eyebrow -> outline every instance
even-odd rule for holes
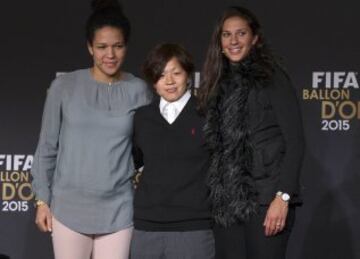
[[[243,28],[236,29],[236,31],[248,30],[250,29],[245,27]],[[230,32],[230,30],[222,30],[222,32]]]
[[[95,42],[96,45],[119,45],[117,44],[125,45],[125,42],[119,42],[121,41],[117,42],[116,42],[112,44],[109,44],[105,42],[96,42],[98,43]]]
[[[165,70],[164,68],[163,73],[176,71],[176,70],[180,71],[184,71],[184,69],[180,66],[178,67],[174,67],[170,68],[167,70]]]

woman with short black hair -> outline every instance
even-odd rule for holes
[[[134,205],[134,232],[131,247],[131,259],[183,258],[210,259],[214,257],[214,242],[212,230],[212,223],[208,199],[208,189],[205,182],[208,164],[208,153],[204,144],[203,132],[204,118],[197,110],[197,100],[191,93],[191,77],[194,67],[191,57],[184,48],[176,44],[165,43],[157,46],[149,53],[144,65],[144,74],[158,96],[152,104],[137,109],[134,119],[134,144],[139,163],[138,167],[144,165],[144,170],[142,174],[135,194]]]

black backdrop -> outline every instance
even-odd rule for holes
[[[125,11],[131,20],[133,29],[125,69],[139,75],[139,67],[149,49],[159,42],[169,41],[182,43],[193,54],[198,72],[201,67],[215,19],[226,6],[240,4],[247,6],[255,12],[264,26],[265,35],[271,45],[284,59],[298,92],[303,114],[307,148],[301,179],[303,184],[304,204],[297,212],[297,219],[290,242],[287,259],[298,259],[338,258],[345,259],[360,258],[360,212],[358,198],[360,194],[359,126],[360,110],[359,100],[360,42],[359,28],[360,22],[360,2],[356,0],[334,1],[283,1],[254,1],[156,0],[149,1],[123,0]],[[42,110],[47,88],[57,72],[65,72],[91,65],[91,60],[87,53],[84,36],[84,23],[90,12],[89,1],[81,0],[39,1],[3,1],[0,10],[0,49],[1,53],[0,102],[0,253],[9,255],[13,259],[53,259],[49,234],[39,233],[35,227],[31,195],[29,191],[29,171],[39,132]],[[341,99],[336,96],[339,92],[346,94]]]

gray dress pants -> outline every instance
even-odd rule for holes
[[[212,230],[185,231],[181,232],[175,232],[171,231],[167,232],[147,231],[134,230],[131,243],[130,254],[131,259],[215,259],[215,244]]]

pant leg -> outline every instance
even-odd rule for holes
[[[219,225],[215,224],[213,231],[214,231],[216,259],[246,259],[245,242],[245,231],[244,224],[237,224],[230,226],[226,228]]]
[[[95,235],[94,238],[93,250],[92,259],[129,259],[129,254],[130,242],[132,234],[133,228],[131,227],[114,233],[102,235]]]
[[[164,251],[164,240],[161,232],[157,232],[141,231],[135,229],[132,237],[130,249],[130,259],[160,259],[165,258]]]
[[[269,237],[265,236],[263,223],[265,218],[268,207],[261,207],[259,211],[258,215],[252,217],[248,223],[245,223],[245,243],[247,255],[247,259],[285,259],[287,243],[290,235],[291,231],[295,218],[295,208],[289,208],[286,225],[283,231],[279,233],[274,236]]]
[[[168,232],[164,232],[165,240],[165,255],[166,259],[215,259],[215,244],[212,230],[199,230],[197,231]]]
[[[78,233],[72,230],[65,226],[53,217],[52,222],[53,226],[52,227],[52,239],[54,251],[55,259],[90,259],[93,244],[93,240],[91,236],[86,235]]]

